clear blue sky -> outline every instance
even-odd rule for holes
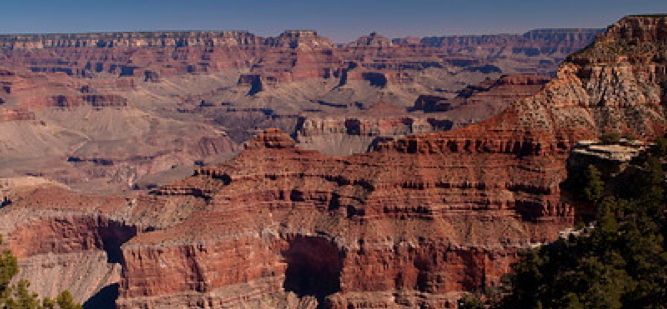
[[[0,0],[0,33],[94,32],[107,31],[198,30],[248,30],[260,36],[275,36],[286,29],[314,29],[337,42],[346,42],[372,31],[390,37],[493,33],[521,33],[529,29],[556,27],[605,27],[627,14],[667,13],[667,0],[464,0],[458,1],[436,0],[393,0],[375,1],[353,0],[218,0]]]

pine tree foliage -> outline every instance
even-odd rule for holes
[[[502,297],[485,297],[467,298],[467,303],[461,302],[463,308],[487,308],[508,309],[512,308],[587,309],[642,309],[667,309],[667,229],[664,161],[667,154],[667,140],[658,140],[646,156],[636,162],[632,173],[616,176],[615,181],[633,189],[621,194],[605,191],[605,185],[596,169],[590,166],[584,172],[574,176],[580,179],[567,179],[570,183],[579,184],[581,189],[579,196],[583,203],[592,203],[598,211],[593,227],[584,228],[580,232],[545,246],[527,251],[520,258],[498,289]]]
[[[30,291],[30,283],[25,280],[21,280],[15,284],[11,283],[12,279],[18,274],[18,262],[16,257],[12,254],[10,250],[4,250],[0,256],[0,309],[82,309],[82,306],[74,301],[73,297],[69,291],[64,291],[54,300],[47,298],[41,300],[37,293]],[[2,243],[2,238],[0,235],[0,246]]]

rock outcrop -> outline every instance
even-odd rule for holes
[[[12,121],[35,120],[35,116],[33,112],[28,111],[24,109],[16,108],[18,109],[10,109],[0,108],[0,122]]]
[[[0,188],[12,200],[0,208],[0,230],[15,255],[19,258],[21,270],[17,279],[30,279],[31,289],[46,297],[55,297],[61,290],[69,289],[77,300],[91,306],[107,308],[112,307],[117,294],[121,271],[121,245],[139,233],[176,224],[184,216],[202,205],[194,199],[172,199],[168,201],[156,197],[136,196],[83,196],[72,192],[56,183],[34,178],[30,179],[11,179],[0,181]],[[191,207],[181,207],[190,203]]]
[[[139,236],[123,247],[126,266],[118,304],[122,308],[140,306],[161,307],[168,303],[186,303],[209,307],[236,307],[239,299],[256,302],[263,298],[275,300],[282,291],[315,297],[322,306],[332,308],[359,308],[395,306],[454,306],[452,294],[495,282],[519,249],[558,237],[553,231],[571,224],[572,209],[560,200],[559,183],[565,178],[565,159],[571,146],[582,137],[594,136],[607,129],[608,115],[617,113],[616,126],[649,136],[662,133],[666,121],[653,94],[662,79],[641,79],[644,65],[627,62],[627,54],[619,54],[612,62],[594,64],[602,70],[623,71],[625,79],[594,79],[582,74],[592,67],[571,62],[563,65],[556,77],[534,96],[515,103],[501,115],[463,129],[434,134],[420,134],[383,145],[377,152],[341,159],[295,148],[277,131],[268,131],[252,144],[270,147],[249,147],[239,156],[224,165],[200,169],[194,177],[160,190],[160,194],[180,196],[197,192],[210,201],[209,208],[190,218],[177,227]],[[588,103],[597,93],[627,87],[639,89],[632,104],[597,105]],[[630,28],[651,22],[631,20],[653,17],[628,17],[612,27]],[[172,278],[168,286],[151,284],[148,274]],[[179,272],[171,272],[169,265],[191,265]],[[655,54],[645,54],[644,60],[650,62],[657,58]],[[660,70],[659,62],[646,66]],[[232,263],[225,258],[237,256]],[[634,118],[624,116],[634,112]]]
[[[0,96],[4,103],[0,109],[0,146],[0,176],[40,175],[84,190],[119,190],[132,188],[142,177],[172,170],[176,167],[193,166],[196,161],[211,161],[236,151],[237,145],[223,132],[206,125],[169,119],[154,113],[147,113],[134,106],[126,96],[134,91],[133,84],[125,81],[83,80],[72,78],[62,73],[53,74],[35,73],[7,70],[0,78],[5,90]]]
[[[388,48],[393,46],[392,41],[386,37],[377,34],[374,32],[368,35],[360,37],[356,41],[351,43],[347,45],[348,48],[352,48],[354,49],[371,47],[376,48]]]
[[[83,196],[59,189],[40,189],[18,195],[1,209],[0,228],[9,245],[23,260],[44,263],[44,254],[84,254],[90,258],[63,263],[71,266],[90,265],[93,257],[107,256],[106,267],[119,261],[121,268],[116,305],[120,308],[236,308],[259,307],[322,308],[455,308],[459,294],[497,283],[521,250],[557,239],[559,230],[573,225],[573,208],[561,198],[560,184],[566,175],[566,157],[577,140],[595,137],[606,131],[629,132],[646,138],[664,133],[665,76],[664,71],[665,17],[626,17],[612,27],[599,41],[561,66],[555,78],[533,95],[516,101],[501,114],[464,128],[438,133],[418,134],[379,145],[375,151],[342,158],[298,148],[293,140],[276,129],[267,130],[250,141],[239,155],[224,163],[198,168],[193,176],[137,197]],[[115,280],[102,281],[95,274],[90,281],[113,285]],[[523,78],[523,86],[537,86]],[[80,295],[96,293],[92,288]],[[520,83],[506,79],[505,84]]]
[[[460,91],[456,97],[452,99],[428,95],[423,95],[418,98],[412,108],[412,110],[418,110],[426,112],[444,112],[459,109],[457,114],[466,115],[471,119],[476,119],[475,122],[498,114],[514,102],[520,99],[536,94],[549,80],[548,78],[525,75],[505,75],[496,80],[488,79],[476,85],[471,85]]]
[[[607,178],[620,174],[629,166],[632,160],[645,152],[649,146],[644,143],[636,140],[623,139],[616,143],[605,143],[597,141],[581,141],[574,146],[568,159],[568,169],[571,174],[580,172],[592,164]]]
[[[465,88],[454,98],[424,95],[418,97],[409,113],[388,103],[380,102],[359,113],[331,115],[320,117],[309,116],[303,117],[297,126],[296,137],[300,147],[317,150],[332,155],[347,155],[369,151],[381,144],[412,134],[440,132],[458,128],[484,120],[500,113],[514,102],[535,94],[547,83],[548,79],[534,76],[516,75],[506,75],[496,80],[488,79],[479,84]]]

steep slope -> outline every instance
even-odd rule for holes
[[[37,265],[43,255],[76,253],[110,257],[109,264],[121,263],[118,308],[216,308],[281,307],[298,308],[457,307],[456,299],[463,291],[473,291],[497,282],[521,249],[555,240],[558,231],[572,224],[573,210],[561,197],[559,184],[565,177],[565,160],[573,143],[611,129],[649,137],[664,133],[665,63],[666,17],[628,17],[611,26],[598,42],[560,67],[557,76],[533,96],[518,101],[496,117],[460,129],[439,133],[415,135],[377,146],[377,151],[341,158],[295,147],[296,142],[276,129],[268,130],[247,143],[243,152],[227,163],[199,168],[192,177],[155,190],[147,197],[82,196],[57,189],[44,189],[16,195],[3,204],[0,231],[19,256]],[[68,261],[52,267],[74,267],[93,263]]]
[[[171,170],[173,166],[192,166],[195,161],[213,160],[236,151],[236,144],[224,133],[210,126],[166,118],[138,109],[125,96],[106,90],[102,80],[90,81],[71,78],[61,73],[52,74],[32,73],[4,70],[0,77],[4,90],[0,95],[0,126],[2,130],[0,136],[0,177],[10,177],[20,175],[41,175],[84,190],[120,190],[130,188],[141,178],[147,175]],[[122,87],[122,81],[107,81],[116,92]],[[133,82],[129,81],[126,92],[131,91]],[[187,172],[180,177],[187,176]]]
[[[642,54],[642,61],[633,61],[634,52],[617,54],[612,59],[590,65],[573,62],[563,64],[556,78],[535,96],[521,101],[499,116],[467,128],[438,134],[418,135],[387,144],[375,153],[339,159],[293,148],[294,142],[275,131],[268,132],[247,145],[244,153],[226,165],[199,170],[197,176],[158,192],[165,194],[200,194],[210,199],[209,208],[173,229],[142,235],[123,247],[126,265],[119,304],[127,308],[142,304],[161,308],[166,303],[181,303],[186,299],[213,307],[234,305],[239,294],[229,294],[231,287],[265,286],[263,290],[251,289],[240,299],[260,301],[262,291],[267,299],[280,299],[281,287],[300,296],[313,295],[324,307],[343,308],[355,307],[435,305],[454,306],[450,293],[473,289],[498,279],[499,267],[489,268],[483,265],[508,265],[516,251],[532,243],[553,240],[554,231],[571,223],[571,209],[560,200],[559,184],[565,176],[564,160],[571,144],[579,138],[595,136],[606,129],[611,114],[616,128],[647,136],[663,133],[665,123],[661,108],[664,78],[641,78],[644,69],[664,70],[660,60],[665,49],[655,48],[652,53]],[[616,32],[656,33],[655,41],[644,41],[648,45],[661,46],[664,41],[664,17],[628,17],[615,24],[590,50],[595,50],[598,44],[626,44],[628,39],[617,36]],[[160,260],[169,265],[197,265],[173,282],[188,282],[194,278],[197,285],[152,286],[145,277],[147,273],[175,274],[160,265]],[[598,94],[629,87],[638,90],[630,101],[626,93],[610,96],[623,104],[599,104]],[[239,245],[258,260],[243,258],[236,263],[227,262],[218,252],[238,252]],[[577,74],[596,69],[613,71],[624,79],[609,78],[597,79]],[[308,282],[330,278],[315,289],[308,288]],[[222,271],[240,268],[247,269],[241,273]],[[153,264],[145,264],[148,256],[153,257]],[[313,254],[327,251],[326,257]],[[399,291],[391,296],[385,291]],[[196,250],[191,243],[201,244]]]
[[[333,114],[322,117],[307,115],[302,117],[296,128],[296,137],[299,147],[316,150],[333,155],[347,155],[370,151],[375,145],[412,134],[440,132],[465,126],[497,115],[517,100],[534,95],[549,79],[534,76],[516,75],[506,75],[496,80],[488,79],[479,84],[468,87],[460,91],[456,97],[451,99],[439,96],[423,95],[418,97],[409,113],[385,102],[379,102],[358,113]]]

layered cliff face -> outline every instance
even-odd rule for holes
[[[309,149],[317,150],[330,155],[346,156],[351,154],[367,152],[372,144],[377,141],[396,138],[415,133],[424,133],[451,129],[453,123],[445,119],[438,119],[438,117],[424,117],[408,114],[405,110],[401,110],[387,103],[379,102],[368,109],[356,114],[330,115],[323,117],[302,117],[297,127],[296,137],[299,147]]]
[[[33,177],[17,179],[0,179],[0,188],[6,200],[0,209],[0,230],[15,255],[19,258],[21,271],[17,279],[27,279],[31,281],[31,289],[46,297],[54,297],[61,291],[66,289],[71,291],[76,300],[95,308],[113,308],[113,299],[117,296],[121,270],[120,262],[122,257],[120,246],[138,233],[174,225],[193,212],[203,206],[196,198],[174,199],[167,200],[149,196],[105,196],[99,195],[83,196],[70,191],[59,184]]]
[[[198,195],[210,200],[209,208],[174,228],[146,234],[133,239],[123,247],[126,266],[118,303],[123,309],[141,305],[158,308],[186,303],[206,308],[235,307],[239,300],[259,303],[261,298],[286,301],[285,291],[315,298],[321,306],[329,308],[361,308],[395,306],[455,306],[452,301],[456,293],[495,282],[506,269],[519,249],[556,238],[555,230],[571,224],[572,209],[560,199],[559,183],[565,178],[565,158],[571,145],[579,138],[596,136],[614,122],[615,128],[650,137],[663,131],[665,122],[659,98],[664,92],[660,79],[645,78],[644,66],[627,61],[627,55],[619,54],[614,62],[593,65],[570,62],[563,65],[556,77],[534,96],[515,103],[501,115],[463,129],[434,134],[421,134],[385,144],[376,152],[342,159],[293,148],[293,142],[276,131],[267,132],[247,145],[245,152],[225,165],[201,169],[194,177],[156,192],[168,195]],[[600,104],[598,95],[628,88],[635,89],[632,104],[625,93],[607,96],[622,104]],[[631,28],[651,22],[652,17],[630,17],[611,27]],[[145,276],[156,273],[173,279],[174,285],[158,286]],[[613,72],[604,78],[592,78],[580,73],[596,67]],[[656,54],[646,54],[644,60],[649,68],[661,68]],[[191,265],[176,274],[169,271],[169,265]],[[237,254],[234,264],[224,259]],[[614,39],[617,44],[624,44],[624,39]]]
[[[237,46],[258,45],[260,40],[247,31],[196,31],[194,32],[137,32],[115,33],[91,33],[69,34],[4,35],[0,36],[0,48],[9,50],[56,48],[79,47],[121,48],[128,47],[150,47],[155,46],[159,47],[170,46],[180,47],[185,46]]]
[[[572,208],[561,199],[559,183],[566,177],[565,160],[572,144],[579,139],[595,137],[602,131],[617,130],[648,137],[664,133],[664,35],[664,17],[629,17],[614,25],[599,42],[561,66],[556,77],[532,96],[517,101],[499,115],[461,129],[438,133],[414,135],[377,146],[374,152],[346,157],[335,157],[296,147],[296,142],[276,129],[268,130],[246,143],[243,152],[226,163],[199,168],[191,177],[137,197],[83,196],[55,188],[16,192],[0,209],[1,230],[9,246],[30,265],[50,265],[59,274],[75,273],[76,267],[94,273],[86,282],[99,287],[118,285],[118,308],[246,308],[250,307],[313,308],[374,308],[455,307],[459,294],[496,283],[520,250],[556,239],[559,230],[572,225]],[[521,83],[528,87],[537,87],[538,81],[521,78],[504,80],[499,86]],[[490,91],[487,85],[461,94],[462,101]],[[106,258],[105,270],[92,272],[93,261]],[[46,280],[30,270],[24,276],[34,281]],[[81,295],[99,293],[102,289],[81,290]],[[658,38],[633,45],[634,38],[640,38]],[[585,53],[602,56],[583,61]],[[117,261],[123,268],[116,279]],[[617,52],[600,52],[599,47]]]
[[[580,52],[571,55],[559,70],[556,77],[536,96],[522,103],[525,108],[522,124],[548,129],[559,135],[566,135],[565,131],[583,131],[587,129],[595,134],[601,132],[611,131],[648,137],[661,135],[664,131],[664,110],[667,76],[665,62],[665,18],[657,16],[635,16],[625,18],[613,25],[593,44]],[[539,115],[539,121],[525,119]]]
[[[384,151],[341,159],[294,147],[294,140],[272,129],[253,139],[241,155],[223,165],[200,169],[195,176],[154,192],[163,195],[196,195],[209,200],[207,208],[174,228],[141,235],[123,246],[124,268],[119,305],[122,309],[143,306],[157,308],[193,305],[209,308],[242,306],[239,301],[254,303],[268,298],[273,302],[288,300],[287,291],[301,297],[312,296],[323,306],[331,308],[368,307],[370,302],[385,306],[442,305],[454,307],[456,293],[497,281],[520,248],[550,240],[557,230],[570,224],[570,208],[558,202],[558,181],[562,167],[554,157],[564,157],[564,152],[557,149],[541,153],[533,152],[527,142],[521,145],[509,141],[481,151],[464,139],[443,141],[448,147],[427,153],[422,151]],[[387,291],[398,291],[400,296],[388,297]],[[158,283],[156,278],[170,278]]]
[[[487,56],[524,56],[535,57],[543,55],[557,55],[564,57],[588,45],[596,36],[604,31],[604,29],[537,29],[526,32],[522,35],[503,34],[499,35],[462,36],[430,37],[422,38],[421,43],[455,52],[466,54],[481,54]]]
[[[359,113],[349,114],[328,115],[324,117],[304,116],[297,126],[296,139],[300,147],[317,150],[332,155],[347,155],[366,152],[380,144],[413,134],[440,132],[458,128],[487,119],[498,114],[518,100],[535,94],[547,83],[548,79],[534,76],[516,75],[506,75],[496,80],[488,79],[479,84],[466,87],[454,98],[424,95],[418,97],[409,112],[380,101]]]
[[[232,67],[245,67],[249,57],[253,57],[253,48],[264,44],[263,40],[246,31],[222,31],[220,32],[161,32],[115,33],[65,34],[26,35],[8,35],[0,36],[0,47],[3,51],[1,58],[5,66],[28,69],[35,72],[64,72],[70,75],[88,77],[109,74],[117,76],[136,76],[148,79],[160,74],[171,74],[206,71]]]
[[[0,145],[0,176],[40,175],[85,190],[117,190],[130,188],[142,177],[172,170],[174,166],[191,166],[198,160],[210,160],[234,152],[237,146],[226,134],[210,126],[169,119],[140,109],[118,92],[124,86],[121,81],[113,82],[110,91],[104,87],[105,83],[74,79],[62,74],[23,73],[7,70],[0,77],[4,90],[0,95],[3,103],[0,107]],[[132,83],[128,83],[127,92],[133,91]]]

